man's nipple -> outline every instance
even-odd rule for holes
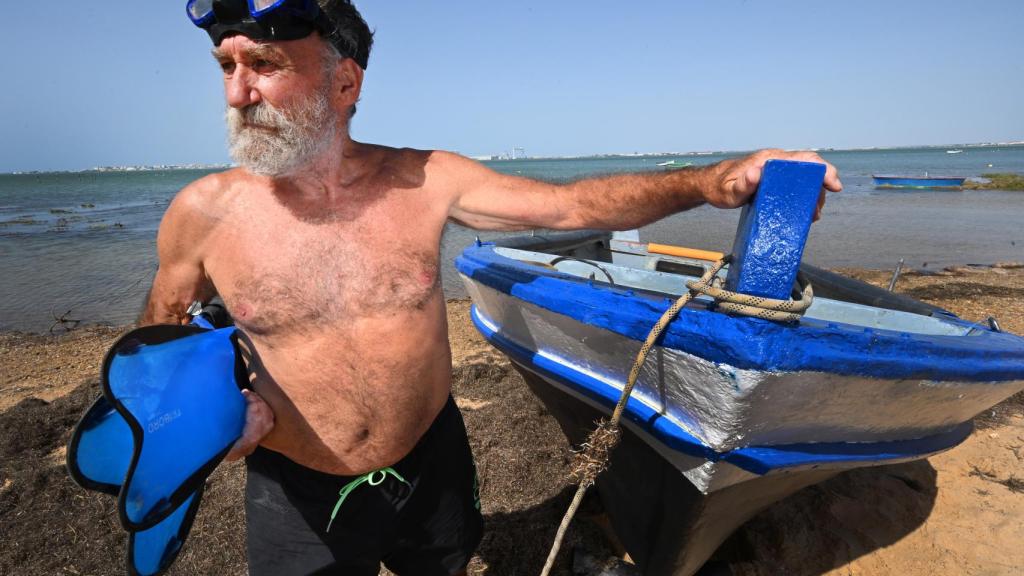
[[[237,319],[242,320],[250,319],[253,315],[253,310],[252,306],[245,303],[241,303],[237,305],[231,311],[232,315]]]

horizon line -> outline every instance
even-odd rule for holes
[[[487,162],[523,161],[536,160],[576,160],[598,158],[628,158],[690,156],[715,156],[750,153],[762,148],[749,149],[652,152],[634,152],[592,153],[579,155],[527,156],[523,158],[495,158],[501,154],[481,155],[473,155],[465,154],[467,158]],[[183,164],[157,164],[97,166],[81,169],[37,170],[18,170],[7,172],[0,172],[1,175],[55,174],[64,173],[115,172],[137,171],[226,169],[236,167],[235,163],[214,163],[190,162]],[[789,148],[784,150],[791,151],[804,150],[816,152],[861,152],[918,149],[971,148],[1010,146],[1024,146],[1024,139],[1001,142],[983,142],[882,146],[869,146],[845,148],[818,147],[814,148]]]

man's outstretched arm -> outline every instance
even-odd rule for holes
[[[453,200],[449,214],[451,218],[473,228],[495,230],[515,230],[532,228],[625,230],[640,227],[672,214],[707,203],[720,208],[734,208],[744,205],[757,189],[764,164],[768,159],[784,159],[823,163],[828,167],[818,209],[823,206],[826,191],[839,192],[842,188],[836,169],[812,152],[787,152],[779,150],[764,150],[743,158],[727,160],[707,167],[652,173],[635,173],[588,179],[566,184],[550,184],[519,177],[499,174],[476,162],[449,153],[435,153],[439,170],[453,182]]]

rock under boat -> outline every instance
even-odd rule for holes
[[[696,572],[731,532],[767,505],[847,469],[921,459],[954,447],[972,433],[972,417],[1024,388],[1024,338],[960,319],[947,311],[804,264],[800,269],[811,279],[816,297],[800,322],[787,324],[721,313],[707,297],[697,297],[679,313],[647,360],[625,410],[623,443],[613,452],[610,468],[598,478],[597,487],[616,532],[644,574],[688,575]],[[660,316],[712,263],[701,258],[668,255],[641,241],[635,233],[574,232],[517,237],[469,246],[455,262],[473,302],[472,318],[479,331],[511,360],[575,446],[584,440],[598,418],[607,416],[619,397],[640,345]]]

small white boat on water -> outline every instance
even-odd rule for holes
[[[692,166],[694,164],[691,162],[678,162],[675,160],[670,160],[658,163],[657,162],[657,166],[671,169],[678,168],[684,168]]]
[[[722,313],[708,297],[697,297],[672,321],[647,360],[626,407],[623,439],[596,485],[617,534],[644,574],[681,576],[695,573],[732,531],[763,508],[803,488],[849,469],[921,459],[954,447],[972,433],[972,417],[1024,388],[1024,338],[971,322],[915,300],[805,265],[801,270],[811,278],[816,297],[800,322],[783,323]],[[513,238],[469,246],[455,262],[473,302],[472,317],[479,331],[508,357],[575,446],[582,443],[598,418],[608,415],[620,395],[636,354],[651,327],[691,281],[703,275],[715,256],[649,245],[633,234],[578,232]]]

